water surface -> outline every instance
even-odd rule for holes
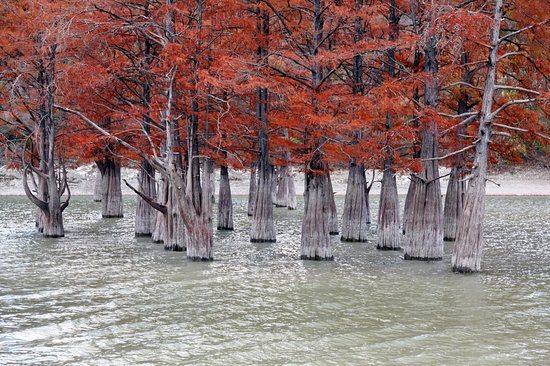
[[[298,260],[301,210],[275,209],[279,240],[274,244],[255,244],[248,241],[249,220],[244,197],[237,197],[234,207],[236,231],[215,233],[215,261],[211,263],[188,263],[184,253],[166,252],[158,245],[133,237],[133,197],[126,197],[125,219],[100,219],[100,206],[88,197],[76,197],[66,212],[66,238],[45,240],[34,232],[33,209],[24,197],[0,197],[0,365],[168,365],[172,364],[213,365],[547,365],[550,358],[550,197],[488,197],[486,245],[482,275],[461,275],[450,273],[451,244],[446,244],[444,261],[427,263],[402,260],[400,252],[378,252],[374,247],[374,225],[371,229],[373,240],[364,244],[342,243],[335,236],[335,262],[313,262]],[[376,208],[378,200],[374,196],[372,206]]]

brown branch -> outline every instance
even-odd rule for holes
[[[158,211],[165,215],[167,214],[167,207],[163,205],[160,204],[147,195],[140,191],[139,191],[129,184],[126,179],[123,179],[124,183],[134,192],[150,205],[152,207]]]
[[[23,173],[23,184],[24,190],[26,195],[33,204],[37,206],[40,210],[46,213],[50,210],[49,209],[47,202],[41,200],[36,196],[32,193],[28,185],[28,181],[29,165],[27,165]]]

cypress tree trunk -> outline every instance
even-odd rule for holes
[[[332,245],[330,235],[330,203],[326,196],[329,190],[328,178],[326,174],[315,174],[309,171],[306,176],[305,209],[301,237],[301,254],[300,258],[306,260],[333,260]]]
[[[342,231],[341,240],[349,242],[366,242],[368,234],[368,214],[367,201],[365,195],[367,187],[365,187],[366,182],[365,175],[365,170],[363,166],[352,162],[350,165],[347,183],[347,187],[343,211],[342,224]]]
[[[66,170],[63,165],[63,176],[57,177],[55,167],[55,144],[57,125],[54,115],[55,69],[57,44],[52,44],[47,49],[47,58],[36,60],[37,75],[36,79],[42,99],[37,112],[38,118],[35,122],[35,138],[34,142],[37,147],[39,155],[39,168],[35,167],[30,164],[26,164],[23,175],[23,186],[26,195],[33,204],[37,206],[40,212],[37,217],[37,227],[46,238],[55,238],[64,236],[63,218],[62,213],[68,206],[70,198],[70,190],[68,186]],[[28,185],[28,176],[34,173],[38,176],[39,181],[37,185],[38,191],[38,196],[34,195]],[[61,198],[66,190],[69,194],[65,202],[61,202]]]
[[[98,168],[97,170],[95,183],[94,188],[94,194],[93,198],[94,202],[101,202],[102,194],[102,175],[100,169]]]
[[[152,234],[152,241],[155,243],[163,243],[166,227],[166,222],[165,215],[159,211],[154,212],[154,224]],[[166,206],[168,199],[168,184],[165,177],[161,177],[159,185],[158,190],[157,202],[162,206]]]
[[[193,196],[187,185],[186,190],[185,195],[179,199],[184,204],[180,206],[180,215],[184,217],[186,241],[187,245],[187,259],[193,261],[213,261],[213,240],[212,215],[212,204],[210,188],[210,184],[211,178],[208,173],[208,169],[205,169],[201,178],[200,197],[200,205],[197,207],[192,199]],[[187,184],[191,181],[194,171],[187,172]]]
[[[123,218],[123,207],[121,185],[121,170],[120,165],[111,158],[106,158],[102,161],[98,161],[97,164],[102,174],[102,218]]]
[[[252,242],[276,242],[276,234],[273,217],[272,191],[273,177],[273,170],[271,166],[265,164],[265,168],[260,164],[258,188],[256,202],[254,209],[250,237]]]
[[[405,233],[404,259],[437,260],[442,259],[443,253],[443,222],[441,194],[437,157],[438,153],[438,135],[436,122],[425,122],[422,127],[422,133],[420,157],[422,161],[423,171],[418,175],[412,175],[412,180],[409,189],[411,194],[407,213],[408,217],[406,222]],[[438,99],[438,89],[436,76],[438,71],[437,48],[438,36],[429,36],[425,50],[425,69],[430,75],[425,82],[424,103],[428,106],[436,106]]]
[[[378,216],[377,241],[377,249],[386,250],[401,250],[402,237],[400,227],[398,191],[396,182],[395,173],[388,162],[386,162],[382,182]]]
[[[327,189],[325,197],[327,200],[327,204],[329,208],[329,235],[338,235],[339,233],[338,217],[333,188],[329,172],[326,173],[327,185]]]
[[[418,176],[413,175],[409,189],[412,190],[410,201],[409,216],[405,230],[405,238],[404,255],[405,259],[428,260],[438,260],[442,259],[443,253],[443,222],[441,198],[441,193],[437,160],[424,162],[424,171]],[[422,140],[421,158],[433,158],[437,151],[437,144],[436,135],[424,129]]]
[[[464,195],[466,187],[466,182],[463,180],[464,176],[461,166],[456,166],[452,168],[447,188],[444,206],[444,240],[449,241],[455,241],[458,222],[462,214],[464,202]]]
[[[275,203],[276,207],[287,207],[289,198],[289,166],[282,166],[278,169],[279,177],[277,189]]]
[[[230,184],[227,166],[222,165],[220,168],[220,181],[219,190],[218,213],[218,221],[217,230],[233,230],[234,226],[233,222],[233,218],[232,201]]]
[[[483,236],[485,209],[485,189],[487,173],[487,163],[489,152],[489,145],[492,132],[491,123],[497,112],[492,112],[492,105],[495,92],[496,69],[498,60],[498,52],[503,4],[502,0],[496,0],[494,15],[494,24],[491,37],[492,45],[489,56],[478,130],[478,138],[476,142],[474,162],[469,183],[465,195],[463,215],[459,221],[456,238],[451,259],[452,270],[456,272],[477,272],[481,270],[481,258],[484,241]]]
[[[258,183],[256,164],[253,164],[250,174],[249,190],[248,201],[248,206],[247,210],[248,216],[253,216],[254,210],[254,208],[256,204],[257,193],[258,187]]]
[[[258,186],[251,228],[250,237],[252,242],[276,242],[276,234],[273,215],[273,181],[274,171],[273,167],[269,162],[268,135],[268,88],[259,86],[256,90],[256,117],[260,125],[258,130],[259,148]],[[257,29],[259,36],[258,40],[257,59],[262,69],[267,69],[268,54],[267,43],[266,39],[269,34],[269,14],[261,8],[259,2],[257,4]]]
[[[144,237],[151,236],[153,231],[154,217],[156,214],[155,210],[138,194],[137,199],[135,219],[135,237]],[[139,173],[138,178],[140,190],[149,197],[154,200],[156,199],[156,191],[155,172],[152,166],[147,161],[143,161]]]
[[[176,187],[175,183],[172,180],[168,188],[168,200],[166,204],[166,214],[162,215],[165,222],[164,227],[164,232],[163,241],[165,250],[174,251],[184,251],[186,248],[186,231],[181,213],[180,200],[180,195],[179,191]]]
[[[294,180],[294,177],[291,175],[289,175],[288,180],[288,204],[287,208],[290,210],[295,210],[297,205],[296,192]]]

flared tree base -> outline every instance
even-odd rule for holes
[[[379,246],[378,244],[377,249],[377,250],[386,251],[399,251],[403,248],[399,247],[395,247]]]
[[[404,257],[405,260],[409,260],[424,261],[439,261],[443,259],[442,257],[436,257],[432,258],[426,257],[415,257],[408,255],[410,254],[405,254]]]
[[[306,260],[323,261],[333,261],[334,259],[334,257],[333,256],[329,257],[324,257],[316,256],[312,257],[304,255],[301,255],[300,258],[302,260]]]

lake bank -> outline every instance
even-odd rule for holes
[[[538,168],[514,168],[504,172],[490,172],[486,189],[487,195],[496,196],[550,196],[550,169]],[[96,173],[96,168],[92,165],[85,165],[67,172],[72,195],[93,195]],[[0,167],[0,196],[15,195],[24,195],[21,173],[15,170],[9,170],[4,167]],[[245,171],[237,171],[231,170],[230,177],[232,193],[236,195],[243,195],[248,194],[249,180],[249,173]],[[335,195],[345,195],[347,180],[347,171],[337,170],[331,174]],[[408,175],[397,175],[398,194],[406,194],[409,183]],[[124,178],[128,180],[132,185],[137,186],[137,170],[124,168],[122,172]],[[303,193],[304,181],[302,173],[295,171],[295,178],[296,191],[299,195]],[[374,176],[375,181],[372,188],[371,193],[375,195],[380,193],[381,172],[377,171]],[[441,178],[443,195],[445,193],[448,177]],[[132,195],[132,191],[123,185],[123,194]],[[367,173],[367,180],[373,179],[372,170]],[[448,169],[442,168],[441,175],[448,174]],[[216,172],[216,183],[219,183],[219,173]]]

